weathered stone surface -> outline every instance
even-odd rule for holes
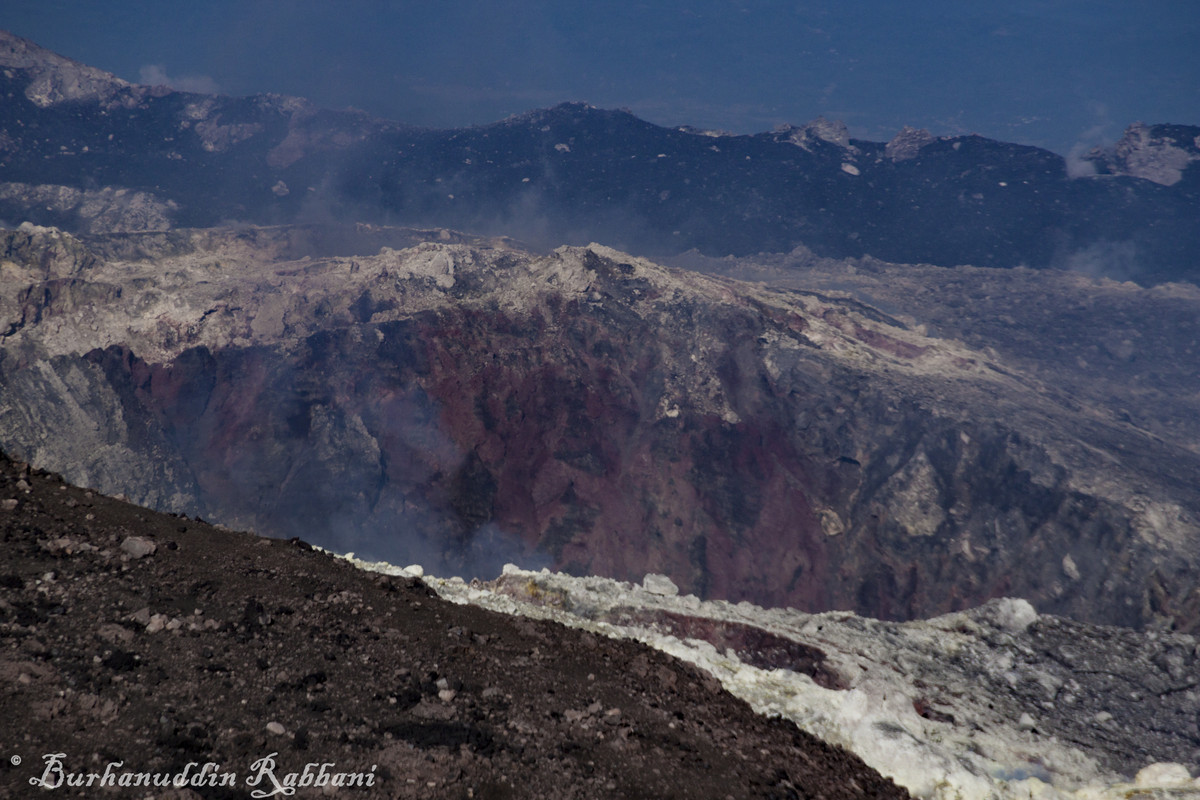
[[[935,139],[931,133],[924,129],[916,129],[906,126],[893,139],[888,142],[885,148],[885,155],[894,161],[900,161],[915,158],[923,147],[933,142]]]
[[[23,94],[35,105],[44,108],[68,101],[109,101],[122,90],[131,88],[130,84],[109,73],[79,63],[41,48],[29,41],[5,32],[0,32],[0,64],[27,72],[31,79]]]
[[[457,580],[427,579],[446,598],[520,615],[548,618],[602,634],[638,639],[701,666],[761,712],[787,717],[814,734],[845,746],[918,797],[945,800],[956,798],[1110,800],[1138,796],[1192,798],[1200,789],[1185,765],[1200,763],[1199,692],[1200,646],[1195,637],[1089,625],[1037,613],[1024,599],[997,599],[975,609],[917,622],[888,623],[839,612],[816,615],[718,601],[693,604],[608,579],[511,570],[494,581],[467,584]]]
[[[1183,179],[1184,173],[1193,162],[1200,161],[1200,138],[1195,131],[1185,126],[1165,125],[1150,125],[1135,123],[1127,128],[1122,138],[1111,149],[1098,148],[1089,154],[1088,159],[1105,173],[1141,178],[1166,186],[1175,185]]]
[[[121,544],[120,550],[125,553],[131,558],[136,559],[155,554],[157,546],[154,542],[144,537],[127,537]]]
[[[665,596],[673,596],[679,593],[678,587],[666,575],[655,574],[651,573],[646,575],[642,582],[642,586],[649,593]]]
[[[564,248],[547,255],[443,232],[284,228],[93,237],[68,267],[43,269],[28,242],[0,293],[0,308],[17,320],[0,353],[0,445],[41,466],[63,470],[74,480],[151,505],[400,563],[420,562],[440,574],[493,575],[509,560],[638,580],[648,571],[667,575],[684,593],[818,610],[847,607],[881,618],[910,618],[960,609],[1002,595],[1024,597],[1045,611],[1101,622],[1194,629],[1200,616],[1195,570],[1200,457],[1178,433],[1194,429],[1159,410],[1187,407],[1195,391],[1127,405],[1129,387],[1088,384],[1053,347],[1047,362],[1024,353],[1020,337],[988,336],[985,319],[960,335],[938,335],[918,322],[916,304],[894,317],[843,294],[748,284],[669,269],[602,247]],[[1130,307],[1155,298],[1168,313],[1153,323],[1105,317],[1146,337],[1200,306],[1187,291],[1139,290]],[[1003,278],[1014,286],[1061,290],[1040,273],[978,270],[952,274],[961,291]],[[954,297],[935,272],[907,283],[908,296]],[[1034,302],[1017,331],[1065,331]],[[1108,303],[1114,291],[1102,282],[1068,296]],[[844,274],[867,299],[889,281]],[[1135,427],[1116,415],[1112,402],[1158,421]],[[930,302],[938,326],[959,321]],[[67,240],[40,233],[48,250]],[[1064,354],[1079,352],[1069,337],[1058,344]],[[315,241],[327,255],[301,255]]]
[[[100,233],[128,231],[166,230],[172,226],[171,217],[180,207],[173,201],[163,201],[152,193],[109,187],[101,189],[81,189],[59,185],[34,185],[22,183],[0,183],[0,205],[16,208],[37,209],[36,216],[44,219],[48,217],[56,223],[84,233]]]

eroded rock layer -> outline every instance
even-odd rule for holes
[[[1200,617],[1195,571],[1200,456],[1184,442],[1166,441],[1118,420],[1091,399],[1063,393],[1017,359],[944,338],[847,297],[744,283],[666,268],[596,245],[537,255],[500,240],[469,240],[451,232],[319,227],[113,235],[80,239],[27,225],[5,235],[0,298],[0,446],[73,480],[162,508],[401,563],[419,561],[442,573],[490,576],[507,560],[624,578],[660,571],[697,595],[819,610],[841,608],[893,620],[957,610],[1003,594],[1027,597],[1043,609],[1085,620],[1193,629]]]

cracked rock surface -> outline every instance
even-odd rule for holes
[[[508,561],[633,581],[655,572],[696,596],[906,620],[960,610],[999,596],[1023,596],[1041,610],[1091,622],[1194,632],[1199,624],[1200,448],[1190,322],[1200,317],[1200,295],[1186,287],[1142,288],[1018,270],[955,270],[837,262],[789,283],[749,283],[661,266],[599,245],[536,253],[506,240],[475,239],[451,232],[329,225],[76,237],[54,229],[25,226],[4,234],[0,289],[0,446],[68,479],[154,507],[391,562],[424,564],[432,573],[492,577]]]

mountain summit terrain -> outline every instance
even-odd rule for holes
[[[205,96],[127,83],[6,34],[0,40],[2,197],[20,226],[4,235],[0,314],[0,446],[70,479],[165,509],[378,558],[421,561],[438,572],[489,577],[506,561],[630,579],[653,569],[702,596],[905,619],[952,611],[1011,593],[1078,620],[1193,630],[1200,622],[1195,556],[1200,514],[1197,292],[1188,282],[1142,286],[1042,268],[1093,252],[1142,275],[1186,274],[1195,265],[1197,153],[1193,128],[1135,125],[1112,151],[1092,153],[1088,176],[1051,153],[970,137],[942,139],[908,128],[886,145],[855,140],[833,120],[751,137],[655,127],[624,113],[570,104],[471,129],[437,132],[314,107],[299,98]],[[678,270],[602,245],[541,247],[477,233],[496,229],[557,243],[594,236],[670,255]],[[375,224],[388,218],[435,222],[425,230]]]
[[[624,112],[570,103],[466,130],[428,130],[372,118],[361,113],[325,111],[296,98],[267,95],[235,99],[132,85],[5,33],[0,40],[0,136],[0,217],[86,232],[341,220],[458,228],[478,233],[511,235],[545,246],[599,242],[656,258],[695,248],[709,257],[790,251],[800,244],[828,258],[871,256],[893,262],[957,265],[1091,268],[1112,277],[1166,280],[1196,275],[1195,253],[1200,249],[1200,126],[1135,124],[1115,147],[1073,162],[1043,150],[970,136],[942,137],[907,128],[887,143],[851,139],[843,123],[824,120],[750,136],[655,126]]]
[[[1114,146],[1069,159],[1032,147],[905,128],[888,143],[854,140],[843,123],[824,119],[750,136],[651,125],[626,112],[570,103],[463,130],[428,130],[280,96],[231,98],[133,84],[0,33],[0,452],[0,535],[0,670],[11,676],[0,704],[22,719],[4,739],[8,787],[61,738],[91,770],[121,759],[113,735],[132,736],[155,770],[281,754],[380,769],[381,796],[599,796],[903,796],[954,799],[1196,797],[1200,604],[1200,127],[1135,123]],[[862,757],[808,739],[798,726]]]
[[[1043,609],[1093,622],[1195,630],[1200,618],[1196,573],[1200,475],[1194,364],[1200,292],[1183,284],[1146,289],[1055,272],[838,264],[832,275],[811,264],[805,290],[668,268],[597,245],[536,254],[505,240],[471,239],[446,231],[323,226],[129,233],[84,237],[27,225],[3,237],[5,281],[0,292],[0,444],[10,452],[88,485],[151,505],[377,559],[422,563],[438,574],[492,577],[506,561],[632,579],[654,570],[701,596],[904,619],[957,610],[1003,594],[1025,597]]]

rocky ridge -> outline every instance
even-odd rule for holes
[[[1130,176],[1169,186],[1179,183],[1190,164],[1200,159],[1200,134],[1185,126],[1151,125],[1136,123],[1127,128],[1122,138],[1112,148],[1095,148],[1087,157],[1102,174]]]
[[[1195,165],[1197,126],[1134,125],[1111,153],[1088,156],[1099,174],[1072,177],[1063,158],[1047,151],[970,136],[938,137],[905,128],[889,143],[851,139],[844,123],[824,119],[751,136],[714,136],[684,128],[661,128],[623,112],[571,103],[464,130],[430,131],[348,112],[322,111],[299,99],[269,95],[236,99],[130,85],[6,34],[0,44],[0,163],[6,179],[0,194],[0,220],[60,226],[75,232],[98,231],[112,203],[79,202],[78,194],[111,189],[156,210],[122,215],[121,225],[208,227],[230,223],[271,224],[333,220],[438,227],[516,236],[548,247],[597,241],[658,258],[694,248],[713,257],[789,251],[801,244],[828,258],[871,256],[894,262],[951,265],[1065,267],[1096,249],[1126,252],[1123,277],[1159,281],[1195,278],[1200,240],[1200,169]]]
[[[151,193],[108,187],[101,189],[80,189],[58,185],[35,185],[19,183],[0,183],[0,202],[14,206],[24,204],[30,207],[53,210],[54,221],[69,224],[74,229],[84,233],[107,233],[170,229],[172,216],[179,208],[173,201],[163,201]]]
[[[706,602],[680,592],[665,576],[647,575],[639,586],[607,579],[522,570],[510,565],[499,578],[483,583],[425,577],[426,582],[448,600],[519,615],[551,619],[602,635],[643,641],[705,669],[762,713],[786,718],[826,740],[846,747],[919,798],[990,798],[1200,798],[1200,779],[1185,766],[1200,763],[1200,681],[1200,644],[1194,636],[1151,634],[1081,624],[1036,612],[1025,600],[999,599],[975,609],[918,622],[885,623],[844,613],[807,614],[791,609],[764,609],[748,603]],[[365,563],[364,567],[387,574],[420,574],[419,569]]]
[[[33,43],[4,31],[0,31],[0,64],[7,70],[6,77],[13,77],[12,71],[19,70],[27,74],[30,78],[23,95],[36,106],[43,108],[66,102],[91,101],[107,104],[124,90],[130,90],[134,86],[111,74],[64,57],[39,47]]]
[[[539,255],[505,241],[473,240],[451,232],[327,227],[189,231],[79,239],[29,226],[7,235],[1,308],[0,417],[4,448],[79,482],[159,507],[388,561],[421,561],[438,573],[489,576],[508,560],[630,580],[652,569],[699,596],[906,619],[963,609],[1002,595],[1023,596],[1047,611],[1094,622],[1195,630],[1200,613],[1195,574],[1198,454],[1168,426],[1131,425],[1105,397],[1060,384],[1054,359],[1041,363],[937,332],[843,294],[779,288],[673,270],[596,245]],[[952,272],[965,285],[1010,275],[1034,294],[1050,286],[1037,272]],[[1185,316],[1197,301],[1185,292],[1169,298]],[[1055,327],[1030,307],[1033,330]],[[317,243],[335,255],[299,256]]]

